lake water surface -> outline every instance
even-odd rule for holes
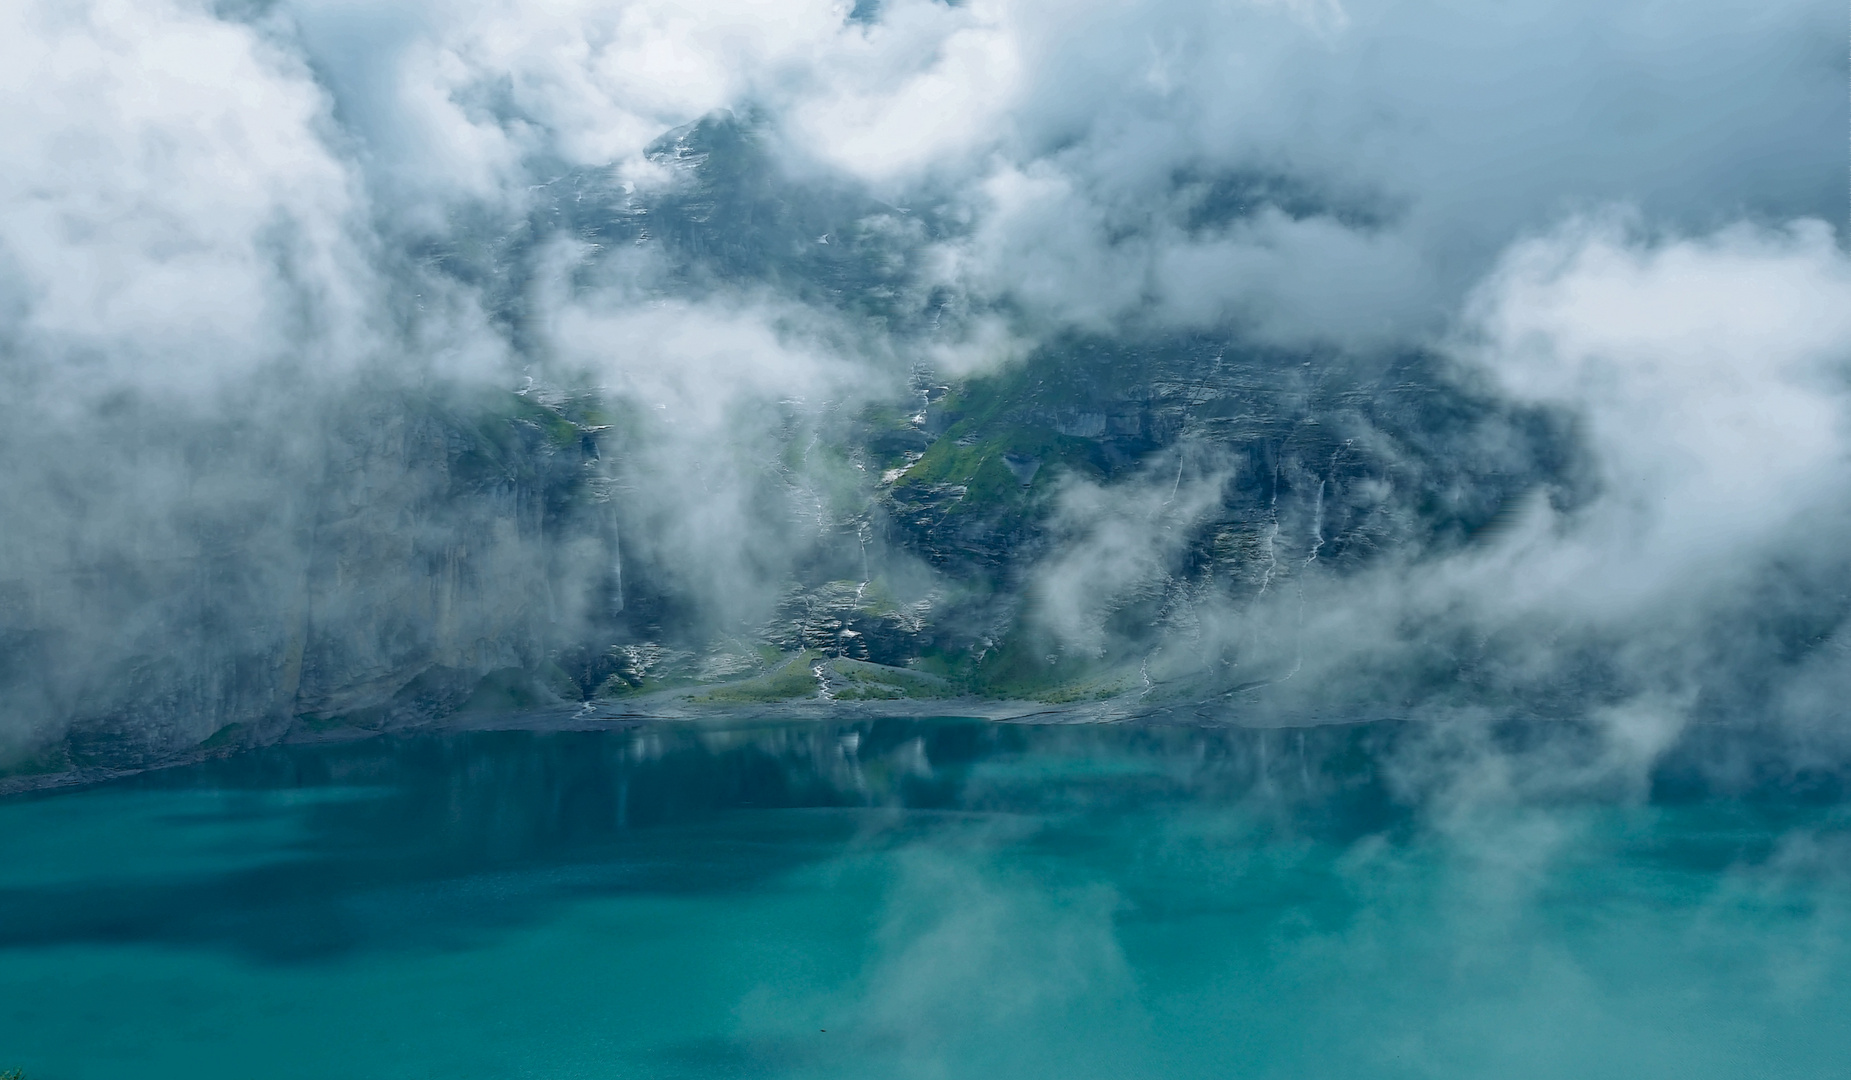
[[[1816,1078],[1851,1076],[1851,817],[1835,775],[1788,774],[1726,790],[1664,766],[1641,786],[1524,784],[1522,771],[1562,755],[1414,753],[1404,729],[1380,724],[1297,732],[1006,726],[962,720],[656,726],[587,733],[468,733],[284,748],[60,794],[0,799],[0,1070],[21,1066],[30,1080],[737,1077],[842,1078]]]

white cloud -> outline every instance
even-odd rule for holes
[[[844,170],[892,196],[961,204],[976,220],[972,238],[958,242],[948,281],[985,297],[1007,296],[1040,319],[1205,325],[1231,318],[1276,341],[1387,342],[1433,330],[1514,234],[1545,227],[1564,213],[1620,199],[1698,229],[1744,209],[1776,217],[1820,212],[1837,199],[1842,67],[1834,9],[1816,0],[1559,6],[1538,1],[1474,8],[1428,0],[1359,0],[1355,3],[985,0],[891,0],[872,24],[850,21],[840,0],[732,0],[693,7],[665,2],[427,5],[294,0],[286,6],[397,222],[438,229],[445,204],[462,199],[521,206],[521,161],[545,152],[579,164],[631,162],[660,132],[719,108],[754,110],[784,137],[794,163]],[[1221,176],[1276,181],[1271,195],[1256,190],[1246,218],[1189,223],[1203,183]]]
[[[1652,240],[1611,219],[1573,223],[1551,235],[1515,245],[1476,294],[1468,318],[1476,340],[1465,348],[1518,398],[1567,406],[1581,419],[1600,471],[1599,499],[1561,524],[1566,534],[1530,533],[1546,550],[1518,550],[1506,594],[1540,606],[1564,605],[1637,614],[1641,606],[1691,592],[1706,593],[1752,569],[1756,559],[1817,543],[1800,525],[1806,515],[1851,508],[1843,467],[1851,457],[1851,266],[1828,227],[1811,220],[1772,230],[1738,225],[1704,237]]]
[[[23,355],[39,357],[36,378],[65,365],[80,365],[91,385],[123,383],[197,391],[220,371],[313,351],[322,363],[354,349],[353,327],[368,288],[365,245],[351,230],[362,208],[352,172],[325,146],[326,101],[302,64],[250,32],[188,4],[102,2],[80,5],[9,4],[0,21],[0,139],[7,147],[7,167],[0,171],[0,249],[10,267],[17,320],[10,329]]]
[[[527,299],[537,353],[653,411],[645,507],[693,587],[736,594],[766,585],[795,542],[760,529],[780,400],[847,401],[891,390],[907,358],[932,355],[963,371],[1021,351],[1050,330],[1230,328],[1264,342],[1404,347],[1454,323],[1454,351],[1509,398],[1573,411],[1598,468],[1599,491],[1572,512],[1536,504],[1504,537],[1430,566],[1308,587],[1296,657],[1325,670],[1428,632],[1536,630],[1535,669],[1547,668],[1555,635],[1617,633],[1666,674],[1659,698],[1680,701],[1707,624],[1753,603],[1759,569],[1780,558],[1817,562],[1844,532],[1845,358],[1851,332],[1851,277],[1839,241],[1820,223],[1759,227],[1841,209],[1843,12],[1815,0],[1462,5],[1434,0],[1227,3],[1190,0],[891,0],[869,26],[838,0],[403,3],[291,0],[238,21],[193,0],[25,0],[0,9],[0,351],[10,403],[89,405],[125,388],[202,401],[231,384],[260,399],[272,388],[251,376],[283,361],[336,376],[397,349],[443,378],[498,379],[511,350],[473,285],[421,277],[406,237],[443,238],[472,203],[511,231],[529,202],[537,163],[612,164],[639,178],[642,149],[668,129],[724,107],[764,122],[797,182],[824,172],[933,211],[944,231],[920,261],[968,317],[930,341],[901,341],[750,285],[689,296],[647,256],[589,281],[559,269]],[[1220,480],[1067,490],[1056,528],[1068,541],[1042,570],[1049,625],[1085,650],[1102,647],[1102,605],[1156,579]],[[191,467],[176,459],[136,474],[149,521]],[[47,508],[60,482],[49,467],[9,482]],[[116,460],[72,450],[69,476],[107,477]],[[44,511],[46,551],[90,526]],[[1230,640],[1255,641],[1242,613],[1220,611]],[[128,509],[97,540],[141,538]],[[1634,223],[1586,214],[1616,201],[1638,207]]]
[[[1838,15],[1819,3],[1567,6],[1528,3],[1477,8],[1403,0],[1376,0],[1313,18],[1293,4],[1014,4],[987,28],[1017,90],[1001,117],[971,112],[969,143],[993,149],[974,174],[947,182],[976,197],[983,244],[963,264],[975,289],[1002,290],[1058,319],[1072,312],[1152,315],[1140,290],[1150,288],[1156,314],[1190,326],[1243,310],[1270,336],[1398,339],[1433,327],[1511,238],[1579,208],[1621,199],[1700,229],[1748,208],[1777,217],[1837,209],[1843,58],[1833,53]],[[1193,195],[1176,181],[1180,175],[1270,177],[1287,183],[1302,240],[1263,220],[1184,231]],[[1171,266],[1188,268],[1181,302],[1171,302]],[[1050,258],[1068,267],[1059,287],[1042,288]],[[1056,248],[1042,242],[1059,219],[1071,225]],[[1361,320],[1353,314],[1375,297],[1389,298]],[[1040,191],[1020,199],[1023,177]],[[1273,280],[1306,284],[1268,290]]]
[[[1233,477],[1221,469],[1186,477],[1180,463],[1155,464],[1134,482],[1109,487],[1071,476],[1060,489],[1049,525],[1056,544],[1053,554],[1037,566],[1030,589],[1037,619],[1062,645],[1082,656],[1101,656],[1109,641],[1104,623],[1116,610],[1154,588],[1160,591],[1203,517],[1219,508],[1223,490]],[[1162,482],[1173,471],[1173,483]]]
[[[1623,215],[1579,220],[1512,247],[1476,291],[1452,348],[1467,377],[1484,376],[1516,400],[1568,409],[1596,472],[1591,490],[1565,509],[1535,491],[1509,530],[1458,551],[1418,559],[1401,552],[1361,575],[1303,577],[1302,591],[1251,606],[1211,605],[1202,622],[1243,673],[1277,681],[1276,698],[1332,705],[1381,697],[1401,707],[1436,692],[1443,701],[1487,690],[1524,695],[1592,690],[1633,700],[1615,712],[1614,735],[1630,737],[1639,716],[1654,740],[1701,705],[1728,701],[1751,678],[1779,683],[1782,652],[1803,643],[1777,641],[1782,621],[1829,620],[1847,566],[1841,544],[1851,519],[1851,263],[1825,225],[1804,221],[1777,230],[1738,225],[1698,236],[1649,236]],[[1809,660],[1809,686],[1845,680],[1842,647]],[[1485,685],[1465,686],[1462,663]]]

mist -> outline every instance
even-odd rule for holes
[[[29,0],[0,13],[0,461],[0,759],[27,773],[125,767],[331,727],[376,729],[750,676],[757,695],[785,671],[891,669],[879,685],[1248,724],[1525,715],[1590,721],[1628,763],[1653,760],[1689,723],[1767,725],[1794,737],[1836,739],[1851,592],[1845,476],[1851,273],[1845,247],[1843,11],[1817,2],[1456,5],[1418,2],[864,3],[57,3]]]

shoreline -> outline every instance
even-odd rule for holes
[[[1144,718],[1162,709],[1126,709],[1120,701],[1054,703],[969,697],[846,701],[819,699],[754,703],[698,703],[690,700],[705,687],[657,691],[629,698],[567,702],[508,712],[458,713],[427,721],[372,727],[345,725],[315,727],[293,722],[280,738],[262,743],[191,749],[134,767],[80,766],[59,771],[0,777],[0,798],[84,787],[161,770],[232,757],[271,746],[350,742],[386,736],[440,735],[451,732],[500,731],[559,732],[613,730],[656,723],[818,722],[937,717],[1034,724],[1118,723]]]
[[[274,739],[193,748],[134,766],[78,766],[64,770],[0,777],[0,799],[69,790],[251,753],[273,747],[349,743],[384,737],[416,738],[480,732],[517,731],[532,733],[630,731],[654,725],[706,726],[713,729],[762,724],[848,724],[889,719],[946,719],[1028,726],[1138,725],[1154,728],[1240,729],[1252,732],[1291,732],[1314,728],[1439,723],[1488,717],[1475,709],[1452,712],[1362,711],[1338,715],[1239,706],[1228,693],[1209,698],[1150,700],[1132,695],[1090,701],[1054,703],[1030,700],[959,697],[845,701],[818,698],[752,703],[694,701],[705,689],[684,687],[617,699],[562,701],[520,710],[453,713],[439,718],[370,726],[294,722]],[[1762,748],[1775,771],[1749,780],[1773,783],[1781,778],[1851,794],[1851,740],[1832,740],[1835,749],[1824,749],[1801,733],[1790,732]],[[1685,723],[1674,743],[1706,744],[1740,767],[1741,746],[1728,747],[1744,736],[1765,743],[1767,733],[1710,718]],[[1519,709],[1503,712],[1503,720],[1586,728],[1569,717]]]
[[[1054,703],[1029,700],[958,697],[843,700],[815,698],[749,703],[696,702],[707,687],[662,690],[630,697],[555,704],[508,712],[458,713],[427,721],[371,727],[351,725],[311,726],[293,722],[280,738],[259,743],[193,749],[133,767],[80,766],[62,771],[0,777],[0,798],[89,786],[151,772],[232,757],[271,746],[350,742],[385,736],[441,735],[452,732],[500,731],[557,732],[613,730],[659,723],[719,724],[864,721],[886,718],[972,719],[1004,724],[1057,725],[1145,723],[1169,726],[1223,726],[1288,729],[1363,722],[1360,718],[1283,717],[1275,711],[1265,719],[1223,707],[1217,719],[1204,714],[1213,702],[1197,700],[1150,702],[1131,695],[1096,700]]]

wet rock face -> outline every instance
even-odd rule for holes
[[[187,748],[260,744],[304,724],[388,726],[523,701],[759,680],[771,694],[794,657],[840,672],[862,663],[940,675],[965,691],[1005,693],[1082,673],[1030,627],[1037,576],[1085,537],[1074,492],[1135,524],[1168,514],[1164,493],[1210,491],[1172,521],[1156,568],[1099,600],[1110,639],[1130,655],[1185,632],[1206,604],[1244,604],[1302,573],[1349,573],[1387,554],[1443,550],[1487,533],[1526,491],[1573,492],[1574,445],[1560,419],[1476,397],[1420,355],[1376,362],[1245,348],[1232,330],[1220,335],[1068,335],[976,378],[952,379],[919,367],[893,401],[807,404],[811,413],[735,456],[759,460],[750,513],[728,521],[762,557],[723,571],[687,555],[647,502],[647,431],[618,421],[635,401],[377,389],[283,405],[288,418],[137,414],[127,405],[97,419],[88,469],[45,467],[38,503],[75,502],[66,531],[8,518],[9,564],[0,568],[0,762],[134,764]],[[552,239],[583,240],[588,276],[612,253],[647,247],[668,294],[749,286],[901,343],[928,334],[953,304],[924,271],[932,241],[956,234],[957,216],[789,182],[748,120],[718,115],[665,135],[649,152],[671,181],[639,195],[608,169],[562,168],[537,187],[521,221],[463,221],[418,257],[478,296],[514,354],[538,349],[526,302]],[[46,458],[23,434],[0,430],[9,461]],[[723,621],[711,593],[752,594]]]
[[[1196,520],[1171,572],[1179,579],[1216,582],[1231,595],[1256,592],[1262,579],[1311,560],[1332,571],[1363,565],[1382,552],[1466,543],[1528,490],[1564,483],[1572,451],[1560,419],[1494,404],[1450,383],[1419,355],[1369,368],[1338,360],[1234,352],[1224,341],[1182,340],[1155,347],[1088,339],[1048,347],[1015,370],[968,382],[932,405],[911,429],[930,443],[885,474],[880,500],[891,541],[958,577],[982,577],[1006,589],[1053,547],[1046,527],[1064,485],[1078,481],[1118,490],[1211,481],[1219,490],[1215,506]]]
[[[833,581],[811,589],[793,588],[780,603],[777,618],[762,631],[762,639],[783,650],[815,650],[825,657],[837,657],[901,667],[919,658],[934,617],[934,598],[930,597],[902,605],[870,582]]]
[[[898,331],[929,325],[935,309],[919,302],[917,280],[932,256],[921,241],[945,235],[950,224],[933,207],[897,208],[850,184],[830,184],[818,176],[797,183],[787,175],[771,139],[748,117],[721,111],[665,133],[647,148],[646,156],[669,180],[640,193],[612,167],[557,166],[531,192],[531,210],[520,221],[461,221],[453,235],[418,253],[431,264],[482,292],[487,307],[519,346],[527,346],[527,293],[540,270],[536,252],[560,236],[569,236],[593,252],[588,267],[615,253],[645,247],[665,269],[658,286],[696,293],[732,285],[774,290],[802,303],[871,317]]]
[[[961,382],[916,368],[908,390],[845,426],[806,428],[794,446],[837,455],[865,473],[854,506],[835,505],[812,526],[764,525],[789,559],[750,584],[765,599],[784,596],[768,621],[752,626],[716,625],[672,553],[653,552],[647,529],[619,514],[628,569],[611,635],[622,645],[657,642],[704,656],[718,639],[743,637],[768,647],[904,665],[930,655],[980,656],[1017,632],[1032,578],[1073,539],[1060,523],[1064,493],[1077,484],[1097,485],[1112,500],[1141,489],[1216,486],[1212,508],[1185,521],[1158,577],[1125,590],[1115,633],[1147,638],[1167,632],[1199,602],[1245,602],[1305,571],[1347,573],[1387,554],[1467,544],[1532,489],[1564,487],[1572,470],[1571,441],[1558,418],[1504,407],[1457,384],[1428,356],[1370,360],[1253,348],[1232,331],[1216,334],[1069,335],[1051,340],[1023,361]],[[847,187],[829,189],[790,182],[751,117],[717,114],[663,135],[648,152],[670,181],[639,193],[607,169],[563,169],[536,190],[532,214],[517,228],[437,253],[438,262],[464,281],[493,283],[491,305],[519,342],[533,250],[561,232],[585,241],[589,270],[610,252],[647,247],[675,287],[699,292],[745,284],[895,335],[928,334],[950,302],[924,270],[931,240],[957,235],[957,215],[928,207],[901,209]],[[1310,198],[1251,175],[1202,203],[1246,206]],[[623,666],[594,641],[578,685],[600,687]],[[801,478],[766,473],[764,489],[795,504],[810,498]],[[892,610],[865,607],[854,594],[906,579]],[[638,670],[635,685],[660,680]],[[762,457],[790,448],[755,447]]]
[[[569,418],[569,406],[505,398],[467,410],[420,410],[386,417],[382,424],[343,427],[332,444],[338,453],[318,508],[306,577],[309,632],[296,711],[321,714],[354,708],[347,694],[369,696],[375,683],[397,685],[429,664],[480,672],[509,667],[534,668],[569,627],[581,626],[592,613],[611,565],[612,509],[598,493],[599,464],[584,425]]]
[[[572,407],[497,394],[452,400],[392,395],[365,401],[320,402],[326,421],[317,440],[284,460],[253,453],[249,432],[193,432],[215,452],[186,461],[187,478],[203,495],[129,513],[118,505],[111,532],[83,551],[38,550],[37,564],[8,584],[15,601],[0,614],[11,662],[0,673],[1,719],[13,758],[47,757],[43,765],[129,766],[216,739],[227,747],[269,740],[300,720],[348,715],[378,725],[441,715],[463,706],[487,672],[510,668],[534,669],[599,593],[609,566],[610,507],[600,502],[589,425],[571,418]],[[107,521],[112,491],[93,492]]]

